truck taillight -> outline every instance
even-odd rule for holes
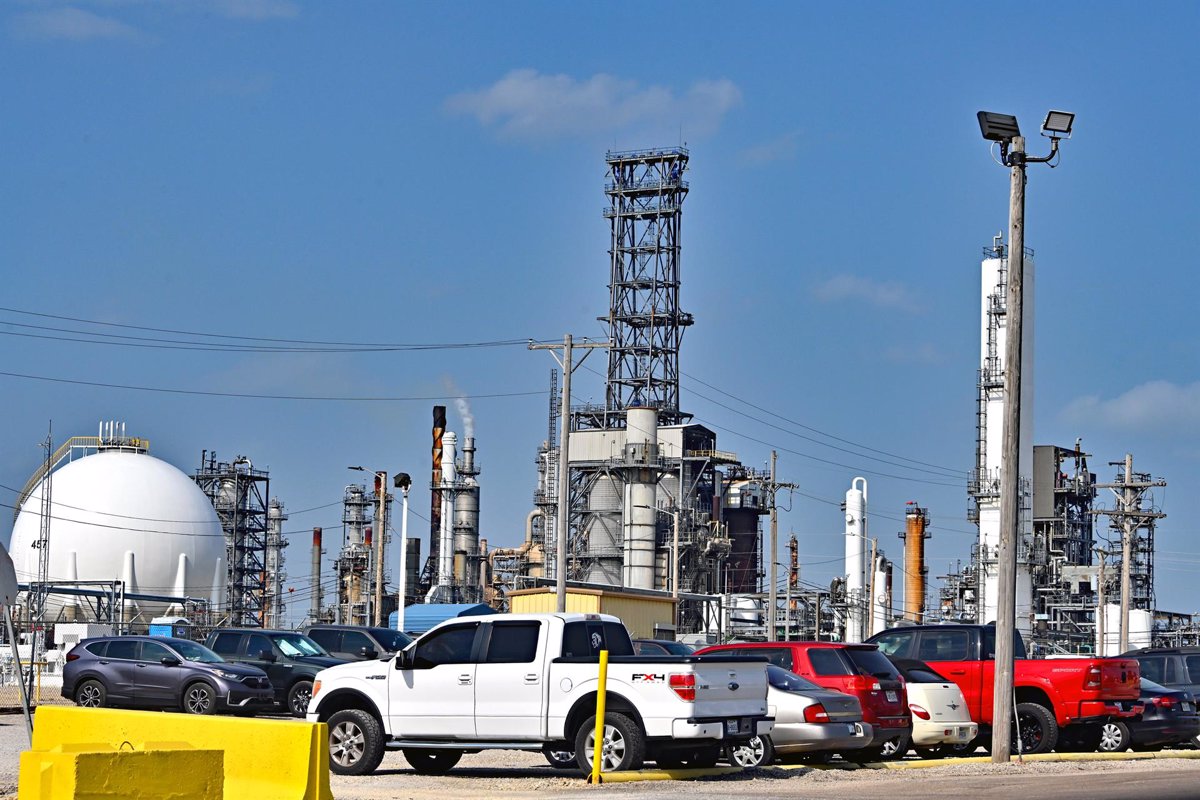
[[[931,717],[930,713],[925,709],[919,705],[910,703],[909,708],[912,714],[922,720],[929,720]]]
[[[1099,689],[1101,686],[1101,667],[1094,665],[1087,670],[1084,686],[1085,689]]]
[[[669,675],[669,687],[683,700],[689,702],[694,702],[696,698],[696,676],[692,673],[673,673]]]
[[[817,703],[804,708],[804,718],[806,722],[813,723],[822,723],[829,722],[829,716],[826,710],[822,704]]]

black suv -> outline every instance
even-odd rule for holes
[[[346,662],[331,656],[316,643],[302,634],[292,631],[253,629],[218,629],[209,634],[206,645],[227,660],[256,667],[266,672],[275,690],[275,700],[295,717],[304,717],[312,694],[313,679],[320,670]]]
[[[305,634],[332,656],[348,660],[370,660],[391,655],[403,649],[414,640],[398,630],[381,627],[324,624],[311,626],[304,630]]]
[[[62,696],[84,707],[125,706],[159,709],[180,709],[191,714],[211,714],[217,711],[247,711],[270,708],[274,702],[274,692],[266,674],[255,667],[227,663],[210,649],[186,639],[144,636],[116,636],[84,639],[69,651],[63,670]]]
[[[1163,686],[1173,689],[1186,691],[1200,698],[1200,646],[1182,646],[1180,647],[1160,647],[1136,649],[1122,654],[1122,658],[1132,658],[1138,660],[1141,676]]]

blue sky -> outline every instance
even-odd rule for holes
[[[905,501],[916,500],[932,514],[931,575],[970,555],[964,477],[973,462],[980,250],[1007,224],[1007,173],[992,161],[974,120],[979,108],[1018,114],[1036,153],[1047,146],[1034,132],[1049,107],[1079,114],[1059,170],[1031,169],[1026,243],[1037,251],[1035,437],[1037,443],[1083,444],[1104,481],[1128,451],[1139,468],[1166,478],[1157,565],[1160,607],[1200,610],[1192,588],[1200,571],[1190,497],[1200,488],[1200,371],[1193,262],[1200,176],[1195,157],[1198,6],[1163,2],[1139,13],[1127,4],[765,4],[739,9],[713,3],[308,4],[281,0],[80,1],[0,4],[0,255],[5,287],[0,327],[0,383],[8,422],[0,433],[0,485],[18,488],[36,467],[49,419],[59,437],[94,432],[99,419],[122,419],[162,457],[191,473],[204,448],[270,468],[273,492],[292,510],[328,506],[291,517],[290,583],[307,591],[309,528],[340,529],[340,495],[356,464],[417,475],[412,510],[427,514],[430,402],[238,399],[46,382],[18,375],[142,387],[270,395],[364,397],[472,396],[483,484],[482,533],[496,546],[518,541],[534,484],[533,452],[545,434],[549,356],[516,347],[385,353],[220,353],[111,346],[28,337],[63,334],[17,324],[167,337],[17,313],[23,311],[127,325],[249,337],[391,343],[469,342],[598,335],[607,300],[604,151],[687,142],[692,158],[683,229],[683,305],[697,320],[684,339],[682,404],[752,466],[779,450],[781,478],[802,485],[780,527],[799,536],[803,579],[825,585],[840,569],[841,498],[855,474],[870,480],[871,532],[897,560]],[[576,398],[603,399],[599,376],[578,372]]]

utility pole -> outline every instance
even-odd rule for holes
[[[388,499],[387,471],[375,471],[375,485],[377,497],[376,528],[375,559],[375,581],[373,623],[376,627],[382,627],[386,621],[382,615],[384,590],[384,569],[387,535],[387,503]]]
[[[1096,621],[1097,633],[1097,656],[1102,658],[1107,656],[1106,623],[1105,567],[1110,551],[1095,547],[1094,552],[1100,556],[1099,565]]]
[[[1124,462],[1110,462],[1110,466],[1123,467],[1123,473],[1117,482],[1110,484],[1097,484],[1097,488],[1113,489],[1118,508],[1097,510],[1092,513],[1111,517],[1111,525],[1121,531],[1121,563],[1119,653],[1125,653],[1129,648],[1129,622],[1132,587],[1133,551],[1139,528],[1152,526],[1155,520],[1165,517],[1165,513],[1142,507],[1143,499],[1150,488],[1166,486],[1166,481],[1161,479],[1151,479],[1148,473],[1133,473],[1133,454],[1126,454]]]
[[[992,741],[992,762],[1005,764],[1010,760],[1014,701],[1013,681],[1016,628],[1016,594],[1017,548],[1020,532],[1020,503],[1019,457],[1021,448],[1021,365],[1023,344],[1024,213],[1027,163],[1048,163],[1056,157],[1060,139],[1070,136],[1074,115],[1063,112],[1049,111],[1041,131],[1051,139],[1051,154],[1045,157],[1029,157],[1015,117],[981,111],[978,116],[983,138],[999,143],[1003,164],[1010,168],[1010,219],[1004,379],[1005,405],[1001,478],[1000,536],[998,551],[998,581]]]
[[[575,343],[571,334],[566,334],[562,344],[537,344],[531,341],[528,345],[529,350],[549,350],[563,371],[561,406],[561,433],[558,458],[558,483],[557,534],[555,566],[556,586],[556,610],[560,613],[566,612],[566,559],[568,539],[570,488],[569,445],[571,422],[570,408],[571,378],[574,369],[580,366],[593,349],[609,347],[609,342],[594,342],[586,341]],[[573,352],[575,348],[588,350],[577,364],[573,364]],[[561,349],[561,359],[556,351]]]
[[[1008,284],[1006,313],[1005,386],[1005,407],[1002,457],[1000,526],[994,697],[993,712],[992,759],[993,763],[1007,763],[1010,757],[1013,698],[1016,568],[1016,548],[1019,532],[1019,473],[1021,398],[1021,369],[1023,322],[1024,217],[1026,173],[1024,136],[1013,137],[1009,155],[1011,167]]]
[[[778,520],[776,494],[780,488],[795,489],[799,487],[793,483],[781,483],[777,481],[776,469],[777,463],[777,453],[774,449],[771,453],[770,476],[770,489],[771,493],[769,542],[770,540],[768,601],[767,618],[767,633],[768,641],[774,640],[776,635],[777,613],[777,566]]]

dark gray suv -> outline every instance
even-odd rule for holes
[[[368,660],[390,656],[406,647],[414,640],[410,637],[399,631],[388,628],[367,626],[324,624],[311,626],[303,632],[310,638],[318,643],[332,656],[348,660]]]
[[[275,689],[275,700],[294,717],[304,717],[312,694],[313,681],[320,670],[346,662],[342,659],[333,658],[316,643],[302,634],[292,631],[260,629],[219,629],[211,632],[206,642],[207,646],[227,660],[258,668],[266,672]]]
[[[271,708],[275,693],[266,674],[258,668],[229,663],[203,645],[184,639],[144,636],[118,636],[84,639],[67,654],[63,674],[62,695],[84,707],[122,706],[179,710],[194,714],[211,714],[217,711],[250,711]]]

